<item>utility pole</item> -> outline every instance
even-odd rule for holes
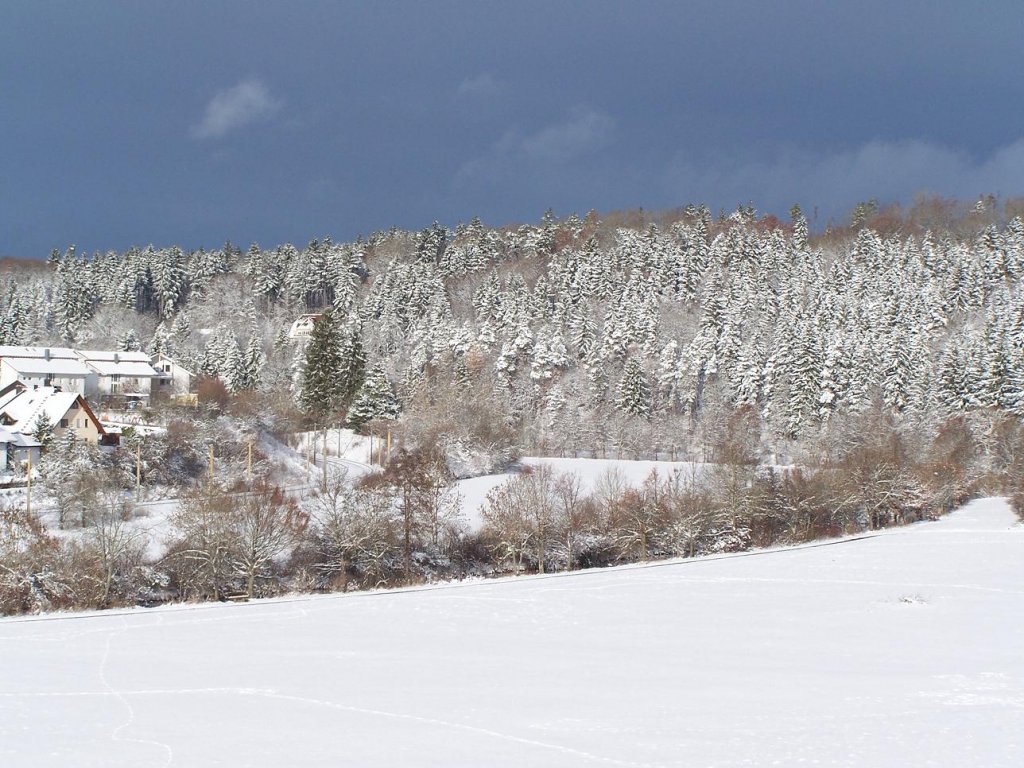
[[[31,515],[31,502],[32,480],[32,450],[30,447],[28,453],[27,478],[26,514],[27,515]]]

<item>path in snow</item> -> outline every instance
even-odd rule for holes
[[[296,598],[237,605],[189,606],[56,618],[0,620],[0,764],[6,768],[61,766],[601,766],[953,766],[1018,767],[1024,759],[1024,533],[1001,500],[984,500],[944,518],[855,540],[759,553],[396,592]]]

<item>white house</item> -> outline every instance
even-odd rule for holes
[[[59,391],[50,386],[28,389],[13,389],[0,398],[0,424],[10,432],[29,437],[34,436],[41,421],[52,429],[55,436],[60,437],[69,430],[73,431],[77,439],[96,444],[106,432],[81,393]]]
[[[154,384],[153,394],[181,395],[190,393],[193,374],[165,355],[160,354],[153,364],[159,375]]]
[[[129,400],[149,401],[154,381],[160,378],[160,373],[151,365],[149,356],[143,352],[87,350],[80,350],[75,352],[80,360],[94,372],[96,384],[95,390],[85,392],[103,397],[119,396]]]
[[[316,322],[322,315],[322,313],[304,314],[295,320],[291,326],[288,335],[290,339],[300,339],[309,338],[312,334],[313,328]]]
[[[33,468],[39,464],[41,450],[41,444],[32,437],[13,432],[0,426],[0,472],[10,473],[26,469],[30,461]]]
[[[56,387],[64,391],[88,394],[95,390],[97,383],[97,372],[88,365],[71,349],[56,347],[28,347],[0,346],[0,389],[16,381],[22,381],[28,388],[41,387]]]

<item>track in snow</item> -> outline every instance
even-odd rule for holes
[[[1024,763],[1024,532],[1000,500],[976,502],[946,518],[843,543],[597,571],[364,595],[309,597],[237,605],[176,607],[70,619],[0,621],[0,765],[6,766],[440,766],[687,766],[691,765],[1014,766]]]

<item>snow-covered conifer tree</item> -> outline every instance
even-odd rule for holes
[[[371,368],[353,401],[348,413],[348,424],[357,429],[363,425],[375,419],[385,419],[392,420],[397,418],[401,410],[399,402],[382,366],[378,364]]]
[[[651,415],[651,391],[642,366],[639,360],[631,357],[627,362],[618,385],[615,404],[618,409],[628,414],[645,418]]]

